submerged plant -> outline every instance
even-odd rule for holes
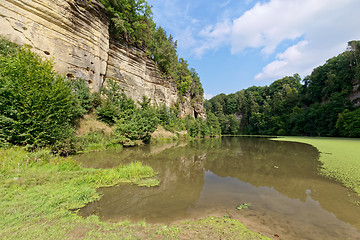
[[[239,204],[236,208],[238,210],[246,209],[250,207],[252,205],[249,203],[243,203]]]

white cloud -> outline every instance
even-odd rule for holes
[[[288,75],[292,75],[292,74],[297,72],[295,68],[294,70],[291,66],[288,65],[291,63],[295,65],[294,67],[297,68],[301,65],[301,62],[304,56],[303,55],[303,49],[308,45],[308,41],[302,41],[297,44],[291,47],[289,47],[285,52],[277,54],[277,60],[274,61],[270,63],[263,68],[263,71],[255,76],[255,80],[263,80],[263,79],[268,77],[275,78],[282,77]],[[287,71],[291,68],[290,73]]]
[[[217,50],[217,48],[221,46],[225,43],[230,42],[228,37],[232,30],[231,22],[229,20],[225,20],[225,21],[217,23],[215,26],[208,26],[201,30],[199,34],[202,37],[207,40],[200,44],[202,45],[195,48],[194,51],[197,57],[201,57],[206,51],[211,50]]]
[[[360,0],[319,0],[315,1],[311,0],[271,0],[263,4],[258,3],[238,18],[231,20],[227,19],[212,26],[208,26],[201,31],[199,36],[203,39],[197,48],[193,48],[195,53],[199,58],[208,51],[218,48],[225,45],[231,45],[231,54],[236,54],[250,48],[259,49],[266,56],[270,56],[275,53],[277,57],[266,65],[260,73],[256,75],[255,80],[272,80],[296,73],[300,73],[303,76],[310,73],[313,68],[325,62],[328,58],[336,55],[345,50],[347,41],[355,39],[360,39],[360,17],[358,17],[358,12],[360,8]],[[280,46],[286,41],[294,44],[283,51],[284,52],[277,53]]]

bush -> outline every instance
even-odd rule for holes
[[[115,127],[116,127],[115,133],[118,138],[122,139],[126,138],[132,140],[141,140],[147,142],[151,139],[151,135],[156,129],[158,124],[158,120],[156,112],[154,108],[150,107],[144,109],[137,109],[130,114],[123,117],[116,121]]]
[[[178,117],[179,113],[176,109],[172,108],[169,108],[164,105],[161,105],[161,106],[157,108],[157,116],[159,120],[159,124],[165,128],[167,130],[172,132],[185,130],[184,120]]]
[[[213,113],[209,111],[207,114],[207,120],[206,120],[209,127],[209,131],[210,131],[209,135],[212,136],[217,136],[221,134],[221,127],[219,122],[217,118]]]
[[[127,97],[124,92],[116,82],[108,79],[107,85],[101,89],[104,99],[101,103],[101,106],[97,108],[97,114],[99,119],[111,125],[115,123],[117,119],[130,114],[136,109],[135,103],[132,99]]]
[[[338,129],[342,136],[351,137],[360,137],[360,108],[357,109],[351,112],[347,109],[343,112],[344,113],[339,114],[338,119],[336,124],[336,128]]]
[[[97,109],[101,104],[101,94],[98,92],[93,92],[91,95],[91,100],[92,98],[91,104],[93,109]]]
[[[57,75],[53,72],[53,63],[50,61],[43,61],[40,57],[28,50],[18,48],[17,51],[13,51],[11,55],[5,51],[1,53],[0,58],[0,142],[21,145],[25,145],[30,149],[42,147],[64,141],[75,134],[72,128],[74,122],[82,113],[79,107],[79,103],[73,93],[71,83],[61,76]]]
[[[92,108],[93,96],[90,92],[90,90],[85,80],[80,78],[72,80],[72,84],[73,90],[79,102],[81,107],[79,110],[80,112],[84,114],[88,113],[91,108]]]

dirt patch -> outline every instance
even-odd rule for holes
[[[177,137],[177,135],[176,134],[169,131],[168,131],[161,126],[159,126],[151,136],[151,139],[159,140],[160,139],[176,139]]]
[[[95,115],[89,114],[91,115],[86,115],[81,119],[80,120],[78,124],[77,135],[85,135],[91,132],[101,131],[105,133],[106,134],[110,134],[113,132],[113,128],[112,128],[106,124],[98,120],[97,120]]]
[[[74,230],[69,233],[69,238],[68,238],[69,240],[74,239],[81,239],[85,238],[86,234],[90,231],[90,229],[84,226],[78,225],[80,226],[77,226]]]

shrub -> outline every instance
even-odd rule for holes
[[[44,61],[37,55],[25,49],[19,48],[10,55],[9,52],[0,54],[0,142],[26,146],[31,149],[42,147],[65,141],[75,133],[72,127],[74,120],[80,116],[81,112],[78,101],[73,93],[71,84],[64,78],[58,75],[53,72],[53,63],[50,61]]]
[[[156,112],[154,108],[150,107],[145,109],[137,109],[129,115],[124,116],[118,120],[117,120],[115,125],[116,129],[115,134],[121,139],[126,138],[132,140],[142,140],[146,142],[150,140],[151,135],[156,129],[158,124],[158,120]]]
[[[101,89],[104,99],[101,103],[101,106],[97,110],[97,114],[99,119],[111,125],[115,123],[116,119],[129,114],[134,111],[136,107],[134,102],[131,98],[127,98],[124,92],[116,82],[108,79],[107,85]]]
[[[360,108],[357,109],[351,112],[347,109],[343,112],[344,113],[339,114],[336,126],[339,130],[342,135],[348,137],[360,137]]]
[[[72,80],[72,84],[73,90],[80,104],[81,108],[79,109],[83,114],[88,113],[91,108],[92,108],[93,96],[90,92],[90,90],[85,80],[80,78]]]
[[[94,109],[97,109],[101,104],[101,94],[98,92],[93,92],[91,95],[91,100],[92,98],[91,104]]]
[[[172,108],[169,108],[164,105],[162,105],[157,108],[157,116],[159,120],[159,124],[165,128],[167,130],[172,132],[177,131],[181,131],[185,130],[184,120],[178,117],[179,113],[176,109]]]

